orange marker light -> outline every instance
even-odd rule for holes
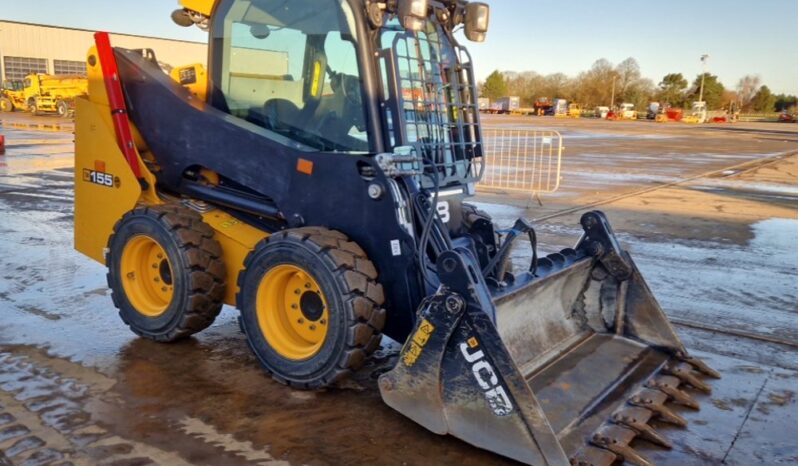
[[[297,171],[304,174],[308,175],[312,175],[314,166],[313,162],[299,158],[297,165]]]

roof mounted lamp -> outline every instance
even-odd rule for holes
[[[470,41],[477,42],[484,42],[489,28],[490,8],[486,3],[477,2],[473,2],[466,5],[465,26],[465,35]]]
[[[209,17],[199,12],[185,8],[173,11],[171,17],[174,23],[182,27],[189,27],[196,24],[202,31],[207,31],[209,27]]]
[[[422,31],[425,25],[429,8],[429,4],[428,0],[398,0],[397,9],[397,14],[402,25],[407,31],[417,32]]]

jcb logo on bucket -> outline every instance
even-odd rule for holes
[[[478,384],[483,391],[486,399],[494,414],[498,416],[506,416],[512,413],[513,409],[512,403],[504,388],[500,383],[496,372],[490,363],[486,358],[482,350],[478,349],[479,343],[476,338],[472,337],[465,342],[460,344],[460,349],[466,361],[470,364],[473,375]]]

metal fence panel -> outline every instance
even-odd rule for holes
[[[558,190],[560,185],[563,139],[559,132],[548,130],[484,129],[483,134],[484,155],[486,166],[485,173],[477,189],[489,191],[505,191],[531,193],[531,194],[552,193]]]

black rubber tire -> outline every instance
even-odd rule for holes
[[[69,115],[69,104],[63,100],[59,100],[56,104],[56,108],[57,112],[58,115],[63,118],[67,118]]]
[[[138,208],[126,214],[114,227],[114,232],[109,239],[106,260],[108,267],[107,279],[114,304],[119,310],[120,318],[139,336],[160,342],[171,342],[188,337],[209,327],[221,311],[226,288],[226,273],[221,247],[214,237],[214,230],[205,223],[197,212],[176,203]],[[154,318],[146,316],[137,311],[127,298],[119,275],[121,256],[125,246],[132,237],[143,234],[157,241],[165,251],[172,266],[174,293],[171,303],[163,314]]]
[[[340,232],[316,227],[307,227],[279,232],[259,243],[245,261],[245,269],[238,275],[239,290],[237,301],[241,314],[240,322],[250,347],[263,367],[278,382],[302,389],[316,389],[330,386],[344,379],[363,365],[369,355],[379,347],[386,316],[383,287],[377,282],[377,271],[362,249]],[[324,293],[330,314],[327,338],[316,354],[308,359],[298,361],[285,358],[272,349],[260,329],[255,302],[259,285],[265,274],[272,268],[282,264],[297,265],[312,275]]]
[[[0,111],[5,112],[13,112],[14,108],[13,104],[11,100],[5,97],[0,97]]]

